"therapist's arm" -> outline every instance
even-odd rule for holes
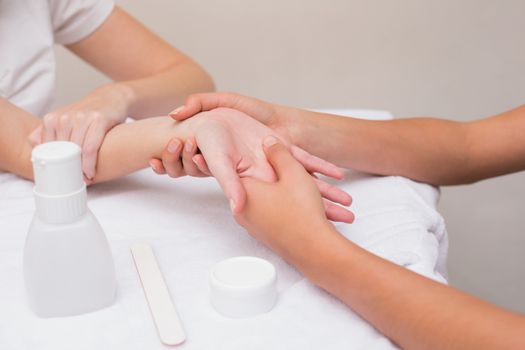
[[[295,144],[313,154],[340,166],[382,175],[400,175],[419,181],[439,185],[451,185],[475,182],[484,179],[514,172],[525,170],[525,105],[489,118],[468,122],[460,122],[431,118],[416,118],[385,121],[373,121],[316,113],[295,108],[271,104],[257,99],[232,93],[214,93],[210,94],[197,94],[189,97],[183,106],[171,114],[176,120],[183,120],[200,111],[221,107],[237,109],[251,116],[272,128]]]
[[[114,82],[98,88],[76,102],[62,107],[44,116],[43,126],[34,132],[33,139],[37,142],[57,140],[70,140],[82,146],[83,152],[83,171],[87,178],[95,177],[97,154],[98,150],[106,133],[114,126],[122,122],[128,117],[139,119],[166,114],[174,104],[182,102],[187,95],[201,91],[212,91],[214,87],[210,76],[194,61],[150,31],[138,21],[117,6],[102,25],[91,34],[78,42],[68,45],[68,49],[92,66],[113,80]]]
[[[186,138],[188,133],[169,118],[163,117],[157,117],[134,123],[122,124],[112,129],[107,135],[101,148],[98,163],[100,169],[93,182],[101,182],[120,177],[147,166],[150,158],[154,156],[160,157],[163,149],[170,139],[174,137]],[[28,135],[41,124],[41,119],[34,116],[10,103],[4,99],[0,99],[0,170],[11,172],[27,179],[32,179],[32,167],[30,162],[32,147],[28,139]]]
[[[447,286],[426,278],[376,256],[354,244],[336,231],[324,216],[320,195],[310,177],[282,145],[278,144],[270,147],[265,151],[279,178],[277,182],[269,184],[248,178],[242,180],[248,195],[246,207],[236,218],[254,237],[268,246],[297,268],[314,283],[340,299],[403,349],[525,349],[525,317],[499,308]]]

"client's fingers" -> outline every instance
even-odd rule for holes
[[[180,158],[183,146],[182,142],[178,139],[174,138],[169,142],[167,146],[164,150],[162,154],[162,164],[163,168],[168,175],[173,178],[184,176],[185,172]]]
[[[299,147],[292,145],[290,150],[295,159],[297,159],[304,166],[306,170],[312,173],[315,172],[337,179],[343,179],[344,175],[342,170],[337,166],[332,163],[311,154]]]
[[[153,171],[158,174],[161,175],[167,174],[166,173],[166,171],[160,159],[158,159],[154,158],[150,160],[149,164]]]
[[[196,154],[192,159],[193,161],[201,172],[206,175],[208,176],[212,176],[212,175],[205,160],[205,159],[202,154]]]
[[[324,198],[323,203],[325,208],[325,212],[328,219],[333,221],[340,222],[351,223],[355,220],[355,216],[352,212],[329,201]]]
[[[347,193],[337,187],[327,183],[314,177],[314,181],[316,184],[322,196],[330,201],[344,205],[349,206],[352,202],[352,197]]]

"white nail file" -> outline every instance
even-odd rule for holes
[[[167,345],[177,345],[185,342],[185,334],[181,323],[158,265],[151,247],[146,244],[138,244],[131,247],[131,250],[135,263],[152,316],[156,325],[161,342]]]

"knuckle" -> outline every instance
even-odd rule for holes
[[[90,118],[93,122],[98,123],[105,121],[103,115],[99,112],[93,112],[90,114]]]
[[[55,114],[51,113],[50,114],[46,114],[43,119],[43,123],[45,127],[50,128],[54,128],[57,122],[57,117],[59,117]]]
[[[79,113],[75,113],[72,119],[77,123],[82,122],[85,118],[85,114],[81,112],[77,112]]]
[[[60,127],[62,127],[68,124],[71,120],[71,116],[68,114],[63,114],[57,118],[57,125]]]

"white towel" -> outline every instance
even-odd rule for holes
[[[32,314],[25,303],[22,273],[22,255],[25,236],[34,210],[31,183],[9,174],[0,174],[0,349],[160,349],[165,347],[159,343],[129,250],[132,243],[147,242],[152,245],[187,332],[187,341],[180,349],[395,349],[388,340],[344,305],[306,280],[292,267],[253,239],[236,225],[229,212],[228,205],[214,180],[186,178],[176,180],[155,175],[148,169],[122,179],[89,188],[89,205],[103,226],[110,241],[116,263],[119,287],[116,303],[107,309],[81,316],[52,319],[39,319]],[[445,282],[446,236],[442,218],[434,209],[439,193],[432,187],[396,177],[375,177],[351,172],[341,186],[354,196],[353,209],[358,217],[354,225],[337,224],[337,228],[349,238],[373,252],[431,278]],[[279,301],[271,312],[251,319],[237,320],[224,318],[215,312],[209,302],[207,278],[211,266],[222,259],[239,255],[251,255],[263,257],[275,264],[278,272]]]

